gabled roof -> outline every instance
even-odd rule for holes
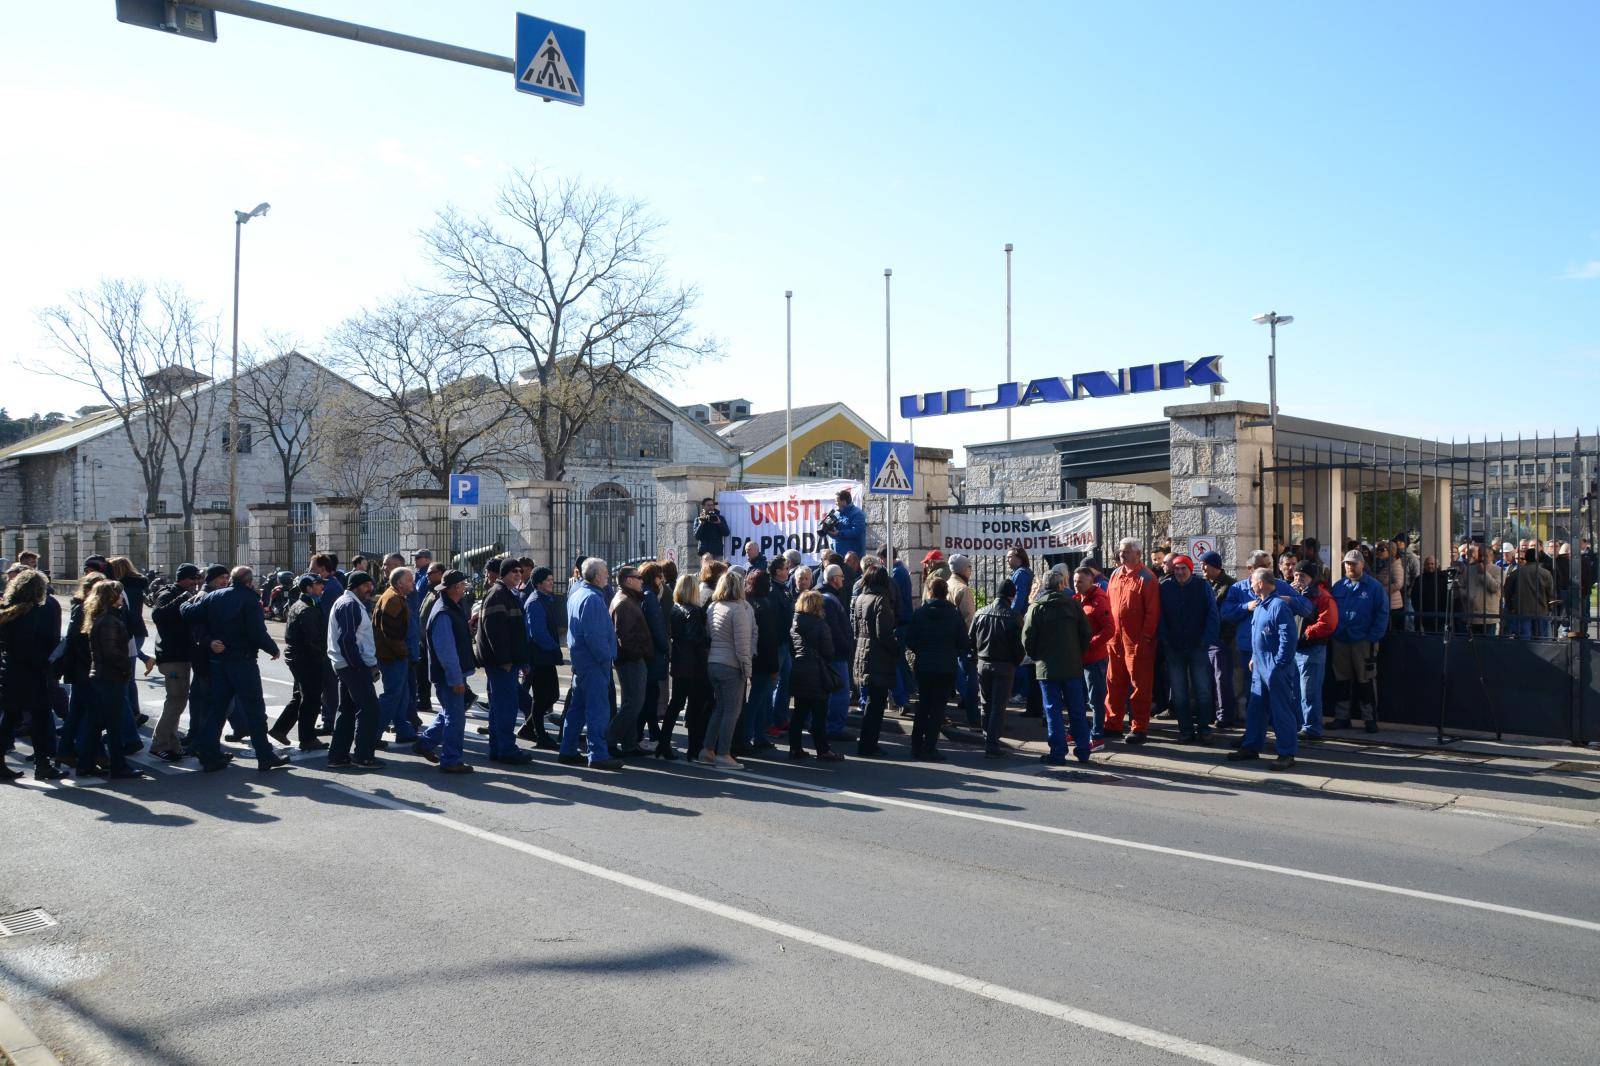
[[[777,410],[756,415],[720,428],[719,435],[724,441],[755,461],[785,442],[785,411]],[[793,408],[793,434],[797,438],[838,415],[855,424],[869,439],[880,440],[884,439],[878,431],[842,402]]]

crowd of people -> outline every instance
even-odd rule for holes
[[[910,716],[910,758],[941,762],[940,738],[981,739],[987,758],[1008,758],[1006,709],[1044,719],[1047,765],[1086,762],[1107,743],[1146,744],[1153,714],[1171,714],[1183,745],[1243,729],[1227,758],[1259,759],[1272,729],[1277,771],[1293,766],[1300,742],[1320,740],[1326,727],[1377,730],[1376,664],[1384,633],[1394,628],[1510,624],[1517,635],[1546,635],[1534,609],[1559,606],[1562,553],[1532,543],[1491,564],[1479,542],[1467,541],[1445,580],[1432,557],[1417,562],[1405,539],[1346,547],[1337,577],[1324,568],[1316,542],[1251,554],[1237,579],[1214,551],[1195,559],[1124,538],[1108,571],[1094,557],[1035,571],[1025,550],[1013,547],[996,588],[974,589],[969,557],[925,554],[915,597],[912,572],[892,549],[864,552],[865,519],[844,491],[830,521],[831,547],[809,566],[793,548],[768,560],[754,541],[729,558],[727,526],[707,499],[691,531],[701,552],[696,569],[681,573],[672,559],[616,567],[595,556],[573,561],[567,593],[558,595],[554,570],[529,558],[495,557],[483,564],[481,588],[422,549],[349,564],[319,551],[300,575],[274,573],[259,589],[252,568],[184,564],[147,604],[148,583],[127,558],[88,557],[63,620],[47,576],[26,556],[10,569],[0,612],[0,753],[26,732],[37,778],[144,775],[127,757],[144,747],[135,673],[160,671],[165,698],[149,742],[154,757],[220,772],[236,757],[222,742],[250,741],[262,772],[290,764],[279,749],[326,750],[331,768],[382,769],[379,753],[400,744],[448,774],[466,773],[467,711],[482,701],[490,762],[529,764],[533,747],[555,750],[559,762],[616,771],[630,758],[688,759],[730,769],[785,742],[789,759],[881,758],[884,715]],[[283,658],[293,679],[292,698],[269,725],[259,655]],[[1592,586],[1592,559],[1585,544],[1580,582]],[[283,620],[282,647],[267,630],[269,616]],[[563,695],[557,667],[567,664],[571,680]],[[1336,700],[1324,709],[1326,673]]]

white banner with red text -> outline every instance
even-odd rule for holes
[[[1005,555],[1012,547],[1021,547],[1031,555],[1058,553],[1088,553],[1096,547],[1092,506],[1080,506],[1055,511],[1032,514],[1008,512],[962,513],[945,511],[941,521],[940,546],[946,558],[957,553],[970,556]]]
[[[728,559],[729,563],[743,563],[746,541],[755,540],[766,559],[791,548],[801,551],[805,565],[814,565],[821,561],[817,551],[831,550],[831,540],[820,531],[824,518],[835,508],[837,492],[848,489],[857,503],[863,499],[863,486],[860,480],[837,479],[825,481],[767,488],[723,490],[718,493],[718,505],[729,526]]]

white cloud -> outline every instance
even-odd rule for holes
[[[1564,276],[1565,280],[1600,280],[1600,260],[1591,260],[1581,265],[1570,268]]]

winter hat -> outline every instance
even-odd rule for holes
[[[178,568],[175,575],[175,580],[182,580],[202,577],[202,572],[198,567],[191,563],[185,563]]]
[[[204,575],[204,580],[208,583],[219,577],[228,576],[230,572],[229,568],[221,564],[212,564],[206,568]]]
[[[949,562],[950,567],[953,573],[958,574],[968,573],[970,570],[970,560],[967,556],[960,554],[955,554],[950,557]]]
[[[1222,558],[1218,552],[1212,551],[1204,553],[1200,558],[1201,565],[1214,566],[1220,569],[1223,564]]]
[[[467,575],[461,571],[456,569],[450,569],[445,572],[439,586],[441,590],[446,590],[458,583],[463,583],[467,581]]]
[[[1190,556],[1182,554],[1171,556],[1167,561],[1169,567],[1185,566],[1192,572],[1195,568],[1194,560]]]
[[[364,584],[371,583],[373,580],[372,576],[363,570],[355,570],[350,573],[348,579],[347,588],[352,591]]]
[[[1295,565],[1295,572],[1307,575],[1315,580],[1320,578],[1320,568],[1318,564],[1311,560],[1303,560]]]
[[[530,581],[532,585],[537,586],[553,575],[553,571],[547,567],[540,566],[533,569]]]

